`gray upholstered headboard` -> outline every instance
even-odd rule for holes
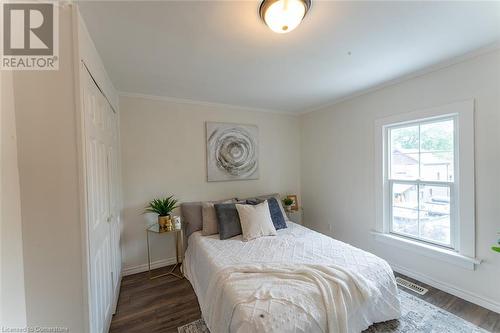
[[[181,203],[181,214],[185,236],[188,237],[194,232],[197,231],[202,230],[203,223],[202,212],[202,208],[203,202],[197,201],[199,202],[189,202]],[[244,201],[250,199],[262,199],[264,200],[273,197],[277,198],[284,217],[288,220],[287,216],[281,204],[280,193],[273,193],[273,194],[254,196],[247,198],[237,199],[233,198],[224,200],[216,201],[212,202],[220,202],[229,200]]]

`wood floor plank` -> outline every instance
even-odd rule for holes
[[[180,280],[171,276],[150,280],[147,272],[124,277],[122,281],[117,311],[112,320],[110,333],[143,333],[147,332],[162,333],[177,332],[177,327],[201,318],[201,313],[196,296],[188,280],[184,279]],[[495,333],[500,333],[500,314],[493,312],[410,278],[400,274],[395,274],[421,285],[430,291],[424,296],[410,292],[411,294],[448,311],[482,328]],[[152,272],[154,275],[166,272],[168,268],[161,268]]]

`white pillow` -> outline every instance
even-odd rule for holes
[[[247,205],[235,204],[239,215],[242,231],[243,241],[248,241],[259,237],[276,235],[276,230],[273,224],[271,217],[267,200],[257,205]]]

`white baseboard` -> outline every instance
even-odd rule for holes
[[[425,275],[403,267],[393,264],[389,262],[389,263],[393,270],[397,272],[427,284],[431,286],[453,295],[480,306],[500,314],[500,303],[468,291],[460,289],[448,283],[434,279]]]
[[[148,271],[148,265],[147,263],[139,265],[128,267],[123,268],[122,275],[126,276],[147,271]],[[151,269],[154,269],[166,266],[172,265],[176,263],[176,257],[172,257],[172,258],[163,259],[155,261],[151,263]]]

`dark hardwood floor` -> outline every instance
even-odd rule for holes
[[[162,277],[150,280],[147,272],[127,276],[123,278],[116,312],[112,320],[110,333],[124,333],[139,332],[143,333],[164,332],[177,332],[178,327],[202,317],[196,296],[188,280],[169,276]],[[161,268],[153,271],[154,275],[165,272],[167,268]]]
[[[123,279],[116,313],[113,318],[110,333],[126,333],[139,332],[143,333],[156,332],[176,332],[178,327],[202,317],[196,297],[190,283],[186,279],[180,280],[171,276],[149,280],[147,272],[124,277]],[[424,297],[414,293],[411,294],[423,299],[491,332],[500,333],[500,314],[488,310],[439,290],[399,274],[395,274],[411,281],[417,282],[430,290]],[[154,271],[154,275],[166,271],[166,267]]]

